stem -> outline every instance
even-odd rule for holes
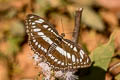
[[[76,10],[75,15],[75,27],[74,28],[72,41],[77,44],[78,42],[80,29],[81,21],[81,19],[83,8],[78,8],[80,9]]]

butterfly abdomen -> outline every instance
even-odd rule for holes
[[[43,55],[45,56],[47,60],[46,62],[55,69],[73,69],[89,67],[91,64],[91,62],[89,56],[86,54],[84,52],[79,45],[76,44],[69,40],[65,39],[59,35],[55,28],[48,22],[42,18],[38,16],[31,14],[29,16],[28,14],[26,21],[25,20],[26,31],[29,37],[29,43],[33,51],[38,54]]]

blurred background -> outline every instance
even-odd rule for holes
[[[82,7],[83,8],[82,19],[82,23],[80,29],[80,33],[79,42],[83,47],[89,54],[96,48],[100,45],[104,44],[108,42],[111,35],[114,35],[115,52],[113,56],[118,56],[114,58],[113,58],[111,62],[111,64],[118,62],[119,64],[120,60],[120,0],[0,0],[0,80],[30,80],[34,79],[38,72],[40,72],[40,69],[39,69],[35,66],[31,56],[33,53],[27,43],[28,37],[25,32],[25,30],[24,21],[27,14],[31,13],[36,14],[46,19],[52,23],[58,31],[60,34],[64,32],[66,36],[64,37],[71,40],[74,27],[74,22],[75,12],[78,8]],[[120,66],[114,71],[118,73],[114,76],[116,80],[120,80],[120,74],[117,74],[120,72]],[[111,75],[107,74],[105,80],[111,80]]]

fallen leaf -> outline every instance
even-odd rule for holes
[[[98,14],[96,13],[95,12],[95,11],[90,8],[86,8],[88,7],[84,8],[83,14],[82,15],[82,19],[83,23],[84,23],[90,27],[99,31],[103,31],[105,28],[104,24],[102,20]]]
[[[93,65],[101,68],[105,70],[106,72],[108,67],[108,66],[113,55],[114,51],[114,41],[113,37],[111,37],[108,43],[104,45],[102,45],[97,48],[92,52],[91,59],[96,63]]]

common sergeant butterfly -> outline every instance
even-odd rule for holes
[[[38,16],[33,14],[29,14],[26,19],[25,21],[26,31],[28,35],[29,39],[29,43],[31,47],[35,54],[40,55],[44,55],[47,60],[46,63],[47,63],[51,66],[56,70],[67,69],[72,69],[85,68],[91,66],[91,61],[89,57],[82,49],[78,44],[76,44],[73,42],[67,39],[64,39],[61,35],[60,36],[56,30],[49,22],[42,18]]]

